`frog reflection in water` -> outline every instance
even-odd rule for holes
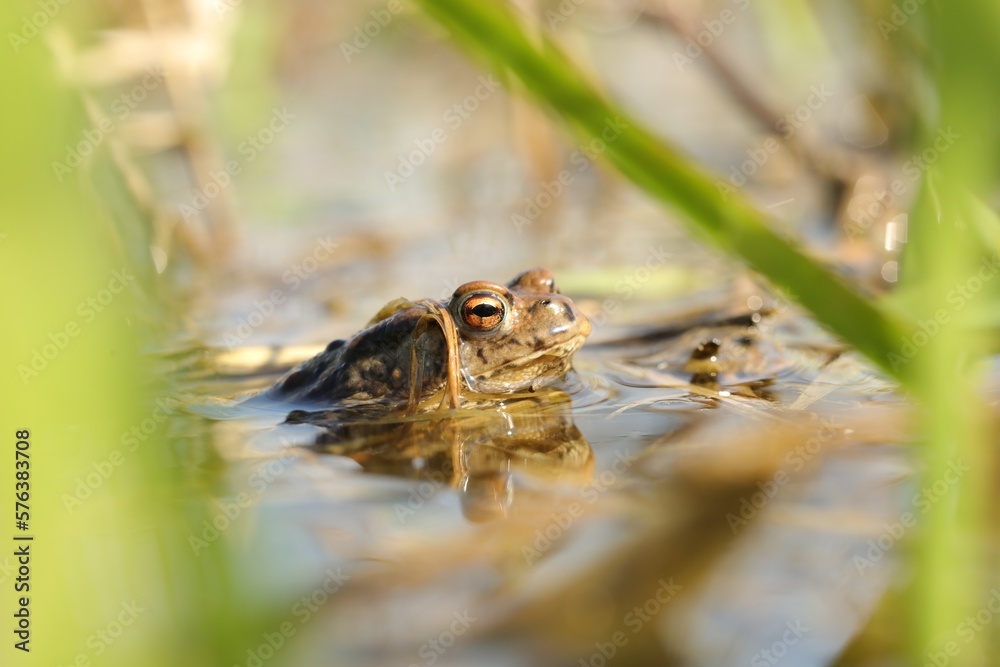
[[[570,368],[570,358],[590,333],[591,325],[568,298],[559,294],[550,271],[539,267],[522,273],[505,286],[487,281],[468,282],[456,289],[450,301],[397,299],[383,308],[364,329],[348,340],[334,340],[323,352],[294,369],[267,392],[268,397],[316,404],[377,407],[388,410],[406,406],[411,413],[426,409],[437,395],[442,393],[441,406],[459,407],[462,393],[494,394],[537,389],[562,377]]]
[[[480,409],[423,415],[408,420],[390,419],[348,421],[323,418],[322,413],[297,411],[289,415],[289,423],[308,422],[323,429],[315,442],[316,450],[348,457],[359,463],[366,472],[420,480],[406,501],[395,504],[394,510],[401,521],[416,512],[438,491],[451,487],[457,489],[463,514],[471,521],[481,522],[508,517],[522,510],[529,514],[537,511],[537,504],[530,499],[537,492],[531,480],[583,486],[593,479],[594,451],[570,418],[571,397],[559,389],[546,388],[530,394],[520,394]]]
[[[539,267],[522,273],[505,286],[480,280],[459,286],[449,301],[397,299],[383,308],[364,329],[349,339],[333,341],[323,352],[295,368],[266,392],[266,396],[320,409],[316,411],[293,410],[287,423],[309,423],[324,429],[316,442],[317,449],[353,458],[369,472],[430,480],[436,487],[457,487],[466,517],[479,521],[508,515],[513,505],[514,474],[587,483],[593,471],[593,451],[570,418],[571,401],[564,391],[542,388],[559,380],[571,369],[571,357],[590,333],[591,325],[569,298],[559,294],[550,271]],[[476,409],[415,416],[436,406],[458,408],[464,399],[464,406]]]

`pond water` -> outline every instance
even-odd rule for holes
[[[910,458],[902,433],[908,409],[888,383],[794,309],[726,270],[692,296],[624,303],[631,322],[601,325],[574,358],[574,372],[550,389],[506,396],[480,406],[371,421],[332,414],[320,419],[288,418],[294,404],[245,399],[324,346],[315,332],[347,335],[363,322],[295,304],[344,267],[334,259],[318,269],[308,288],[277,305],[274,315],[237,344],[198,349],[190,372],[192,429],[210,433],[209,450],[222,461],[214,487],[219,514],[235,504],[244,507],[224,536],[253,600],[288,610],[275,625],[296,635],[279,657],[281,664],[430,664],[557,665],[650,664],[716,665],[769,664],[767,655],[800,665],[831,664],[866,623],[898,573],[900,516],[916,507]],[[261,296],[280,288],[280,273],[261,271],[248,300],[244,279],[203,295],[205,312],[226,313],[225,303],[237,304],[218,337],[236,336]],[[564,288],[595,321],[607,296],[579,281],[580,291]],[[272,342],[311,329],[314,345]],[[398,294],[375,289],[386,302]],[[242,664],[253,664],[253,646]]]

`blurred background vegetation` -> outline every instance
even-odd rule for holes
[[[669,313],[671,300],[732,281],[748,267],[870,361],[920,407],[910,431],[924,481],[939,480],[959,459],[971,468],[909,537],[900,595],[874,623],[900,629],[897,637],[859,653],[862,664],[925,664],[929,645],[981,609],[997,586],[996,403],[990,394],[999,317],[997,204],[1000,6],[990,0],[834,3],[815,0],[681,2],[401,0],[349,3],[240,1],[16,2],[4,5],[4,195],[0,244],[7,323],[3,330],[4,442],[17,429],[31,429],[37,539],[34,664],[205,664],[247,664],[247,654],[317,581],[286,579],[280,595],[263,594],[270,571],[245,543],[225,536],[202,553],[196,540],[227,506],[228,466],[209,444],[208,426],[179,407],[211,396],[211,384],[190,381],[185,353],[193,346],[228,348],[313,342],[351,333],[390,296],[445,296],[463,279],[500,277],[539,262],[555,269],[565,291],[597,304],[655,248],[666,246],[676,263],[647,281],[610,323],[625,328]],[[946,664],[991,665],[997,660],[997,624]],[[113,643],[99,637],[127,605],[144,610]],[[248,327],[251,315],[281,305],[282,315]],[[275,284],[287,301],[260,305]],[[0,471],[10,480],[13,456],[4,456]],[[4,659],[25,660],[7,644]],[[4,610],[12,598],[4,573]]]

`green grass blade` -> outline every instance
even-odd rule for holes
[[[681,213],[681,221],[695,236],[741,259],[810,311],[822,323],[866,355],[883,370],[905,382],[907,368],[893,369],[888,358],[912,327],[904,317],[885,304],[870,301],[770,227],[767,217],[738,197],[724,198],[711,177],[692,165],[689,160],[603,97],[584,77],[560,48],[546,36],[531,39],[512,12],[500,3],[459,0],[417,0],[420,5],[458,39],[500,71],[510,69],[533,95],[553,109],[579,134],[603,142],[602,155],[623,174],[649,194]]]

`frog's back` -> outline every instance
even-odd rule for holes
[[[311,402],[334,403],[346,401],[377,401],[391,403],[405,402],[409,398],[414,334],[422,312],[412,308],[401,310],[361,331],[350,339],[333,341],[323,352],[302,364],[279,381],[268,393],[273,398]],[[445,341],[439,329],[432,327],[421,334],[418,344],[418,361],[423,364],[421,376],[421,396],[434,394],[445,383]]]

